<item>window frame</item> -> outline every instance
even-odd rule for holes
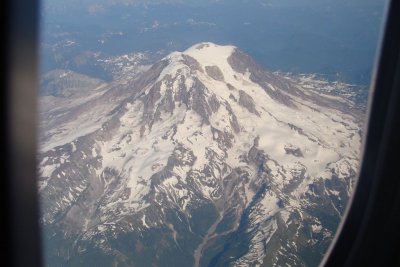
[[[400,15],[400,1],[393,0],[388,2],[384,27],[374,73],[371,81],[369,101],[368,120],[366,124],[362,160],[356,187],[350,202],[332,244],[320,266],[330,267],[339,266],[400,266],[400,259],[398,251],[400,236],[400,176],[396,169],[400,162],[397,158],[396,151],[400,151]]]
[[[400,1],[392,0],[388,5],[385,28],[370,94],[369,117],[359,177],[352,199],[335,237],[320,266],[400,266],[400,257],[397,251],[400,238],[400,181],[397,168],[399,162],[396,158],[400,147],[400,18]],[[38,87],[38,38],[39,0],[9,0],[3,3],[3,31],[6,42],[3,51],[3,87],[1,99],[2,142],[5,158],[1,162],[0,214],[1,250],[2,259],[10,266],[42,266],[40,239],[38,194],[36,184],[36,157],[37,149],[36,118],[37,114],[36,99]]]

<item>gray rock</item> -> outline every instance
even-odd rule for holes
[[[238,103],[245,108],[250,112],[257,115],[257,116],[261,116],[260,115],[255,106],[255,104],[253,98],[242,90],[239,90],[239,99]]]
[[[215,66],[206,66],[205,69],[206,73],[212,78],[219,81],[223,81],[224,80],[224,76],[219,67]]]

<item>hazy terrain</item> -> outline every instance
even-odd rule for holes
[[[176,50],[183,50],[196,43],[204,41],[235,45],[251,55],[266,68],[285,72],[322,74],[333,80],[339,80],[359,84],[368,84],[379,32],[381,26],[384,0],[355,0],[351,1],[337,0],[295,0],[249,1],[240,0],[232,1],[76,1],[44,1],[42,10],[43,71],[58,68],[66,68],[76,70],[102,78],[111,78],[92,61],[100,54],[106,56],[114,56],[134,52],[150,52],[164,55]]]

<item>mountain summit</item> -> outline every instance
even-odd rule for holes
[[[317,265],[332,239],[352,189],[358,166],[360,143],[360,121],[356,105],[345,96],[349,91],[349,85],[318,80],[314,76],[282,74],[265,70],[249,56],[233,46],[222,46],[211,43],[199,43],[183,52],[174,52],[133,78],[121,79],[108,83],[96,82],[91,91],[68,100],[58,100],[61,104],[54,107],[44,100],[41,115],[43,119],[39,170],[43,225],[47,262],[52,266],[77,263],[96,266],[279,266],[286,264],[293,266]]]

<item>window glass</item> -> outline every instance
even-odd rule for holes
[[[39,96],[40,128],[38,171],[43,246],[45,266],[318,266],[333,238],[355,185],[359,166],[369,84],[386,2],[382,0],[219,0],[193,1],[171,0],[84,0],[54,1],[44,0],[41,6],[40,68],[41,84]]]

